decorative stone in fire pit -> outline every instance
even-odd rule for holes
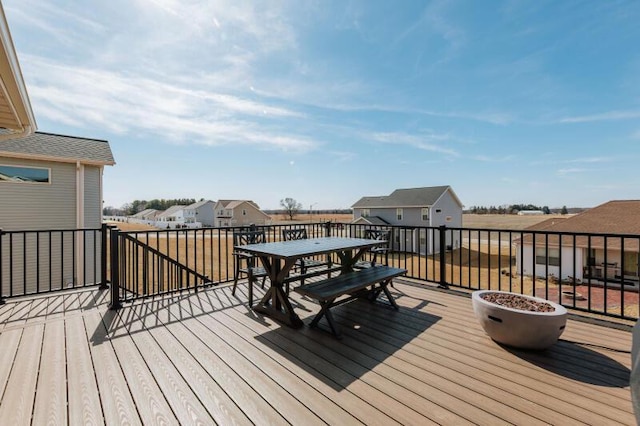
[[[565,328],[567,312],[563,306],[545,299],[508,292],[487,290],[479,290],[472,294],[473,309],[485,332],[495,341],[512,347],[540,350],[555,344]]]

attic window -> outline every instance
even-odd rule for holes
[[[13,183],[47,184],[51,183],[50,175],[52,171],[48,168],[24,167],[16,166],[0,165],[0,182]]]
[[[436,213],[441,213],[441,209],[436,209],[436,211],[435,209]]]

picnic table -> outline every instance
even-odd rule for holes
[[[368,249],[386,243],[386,241],[358,238],[328,237],[243,245],[239,249],[252,254],[259,258],[270,280],[270,286],[263,297],[253,309],[269,316],[295,328],[302,327],[303,323],[294,310],[284,289],[285,284],[291,270],[299,259],[319,255],[335,253],[340,260],[340,275],[353,272],[354,265]]]

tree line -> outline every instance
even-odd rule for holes
[[[178,199],[164,199],[142,200],[135,200],[130,203],[126,203],[119,208],[108,206],[103,209],[103,214],[107,216],[131,216],[144,210],[149,209],[153,209],[161,211],[165,210],[174,205],[189,205],[194,203],[198,200],[191,198],[182,198]]]

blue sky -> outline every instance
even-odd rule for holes
[[[313,208],[347,208],[364,195],[385,195],[397,188],[451,185],[465,206],[525,203],[590,207],[612,199],[639,199],[640,171],[640,1],[345,1],[135,0],[85,1],[3,0],[39,130],[109,140],[118,165],[105,168],[104,204],[117,207],[135,199],[171,198],[252,199],[264,208],[278,208],[280,198],[291,197]]]

